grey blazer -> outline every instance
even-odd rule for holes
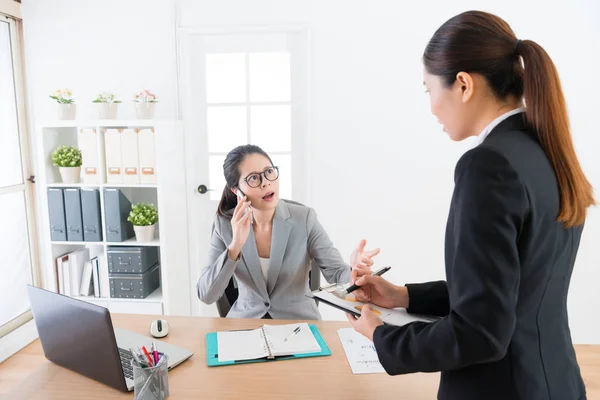
[[[351,268],[344,261],[319,222],[315,211],[311,208],[280,200],[275,212],[273,223],[270,263],[266,279],[262,272],[254,235],[252,229],[237,261],[229,258],[227,247],[232,242],[232,232],[230,219],[217,215],[213,225],[211,243],[208,255],[208,266],[204,268],[197,284],[198,299],[207,304],[212,304],[222,296],[232,276],[235,276],[238,285],[239,295],[226,317],[249,318],[262,318],[267,312],[273,319],[321,319],[320,314],[314,300],[306,296],[310,293],[308,275],[311,269],[311,259],[315,259],[328,283],[346,283],[350,281]]]

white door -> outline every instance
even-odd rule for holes
[[[2,152],[0,159],[0,252],[2,259],[0,266],[0,338],[32,318],[27,294],[26,285],[39,282],[37,278],[38,271],[32,268],[33,262],[36,258],[34,238],[33,192],[28,149],[26,137],[23,92],[19,31],[15,21],[0,14],[0,148]]]
[[[280,28],[245,30],[203,30],[184,28],[179,31],[180,67],[180,98],[185,131],[188,192],[189,235],[191,288],[193,292],[192,315],[217,316],[216,307],[204,305],[196,299],[195,285],[201,270],[207,263],[206,255],[216,210],[225,185],[222,167],[226,154],[236,146],[249,143],[258,145],[270,155],[274,163],[280,170],[280,197],[305,202],[308,197],[306,180],[308,176],[306,156],[308,82],[307,77],[307,35],[302,29]]]

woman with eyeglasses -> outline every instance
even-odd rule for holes
[[[288,200],[279,200],[279,171],[270,158],[259,146],[245,145],[234,149],[227,155],[223,165],[226,184],[213,226],[208,265],[201,273],[197,286],[199,300],[210,305],[223,296],[232,276],[237,280],[239,295],[226,317],[293,319],[320,319],[320,314],[314,300],[310,298],[309,275],[312,259],[317,263],[328,283],[349,283],[352,269],[369,269],[373,262],[372,258],[379,253],[379,249],[364,251],[366,242],[362,240],[350,257],[351,265],[346,264],[319,222],[313,209]]]

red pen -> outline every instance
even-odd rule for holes
[[[146,356],[149,361],[150,365],[150,366],[154,366],[154,362],[153,362],[152,358],[149,353],[145,347],[146,346],[142,346],[142,349]]]

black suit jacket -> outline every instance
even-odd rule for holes
[[[567,293],[583,226],[568,229],[556,221],[560,205],[557,180],[550,162],[536,139],[524,122],[524,114],[517,114],[501,122],[480,145],[464,154],[456,165],[455,186],[447,225],[445,249],[446,281],[409,285],[409,312],[434,314],[444,317],[435,323],[416,322],[401,327],[381,326],[374,331],[374,342],[381,363],[389,374],[442,371],[438,398],[451,400],[535,400],[542,399],[573,400],[585,398],[585,390],[571,340],[567,311]]]

